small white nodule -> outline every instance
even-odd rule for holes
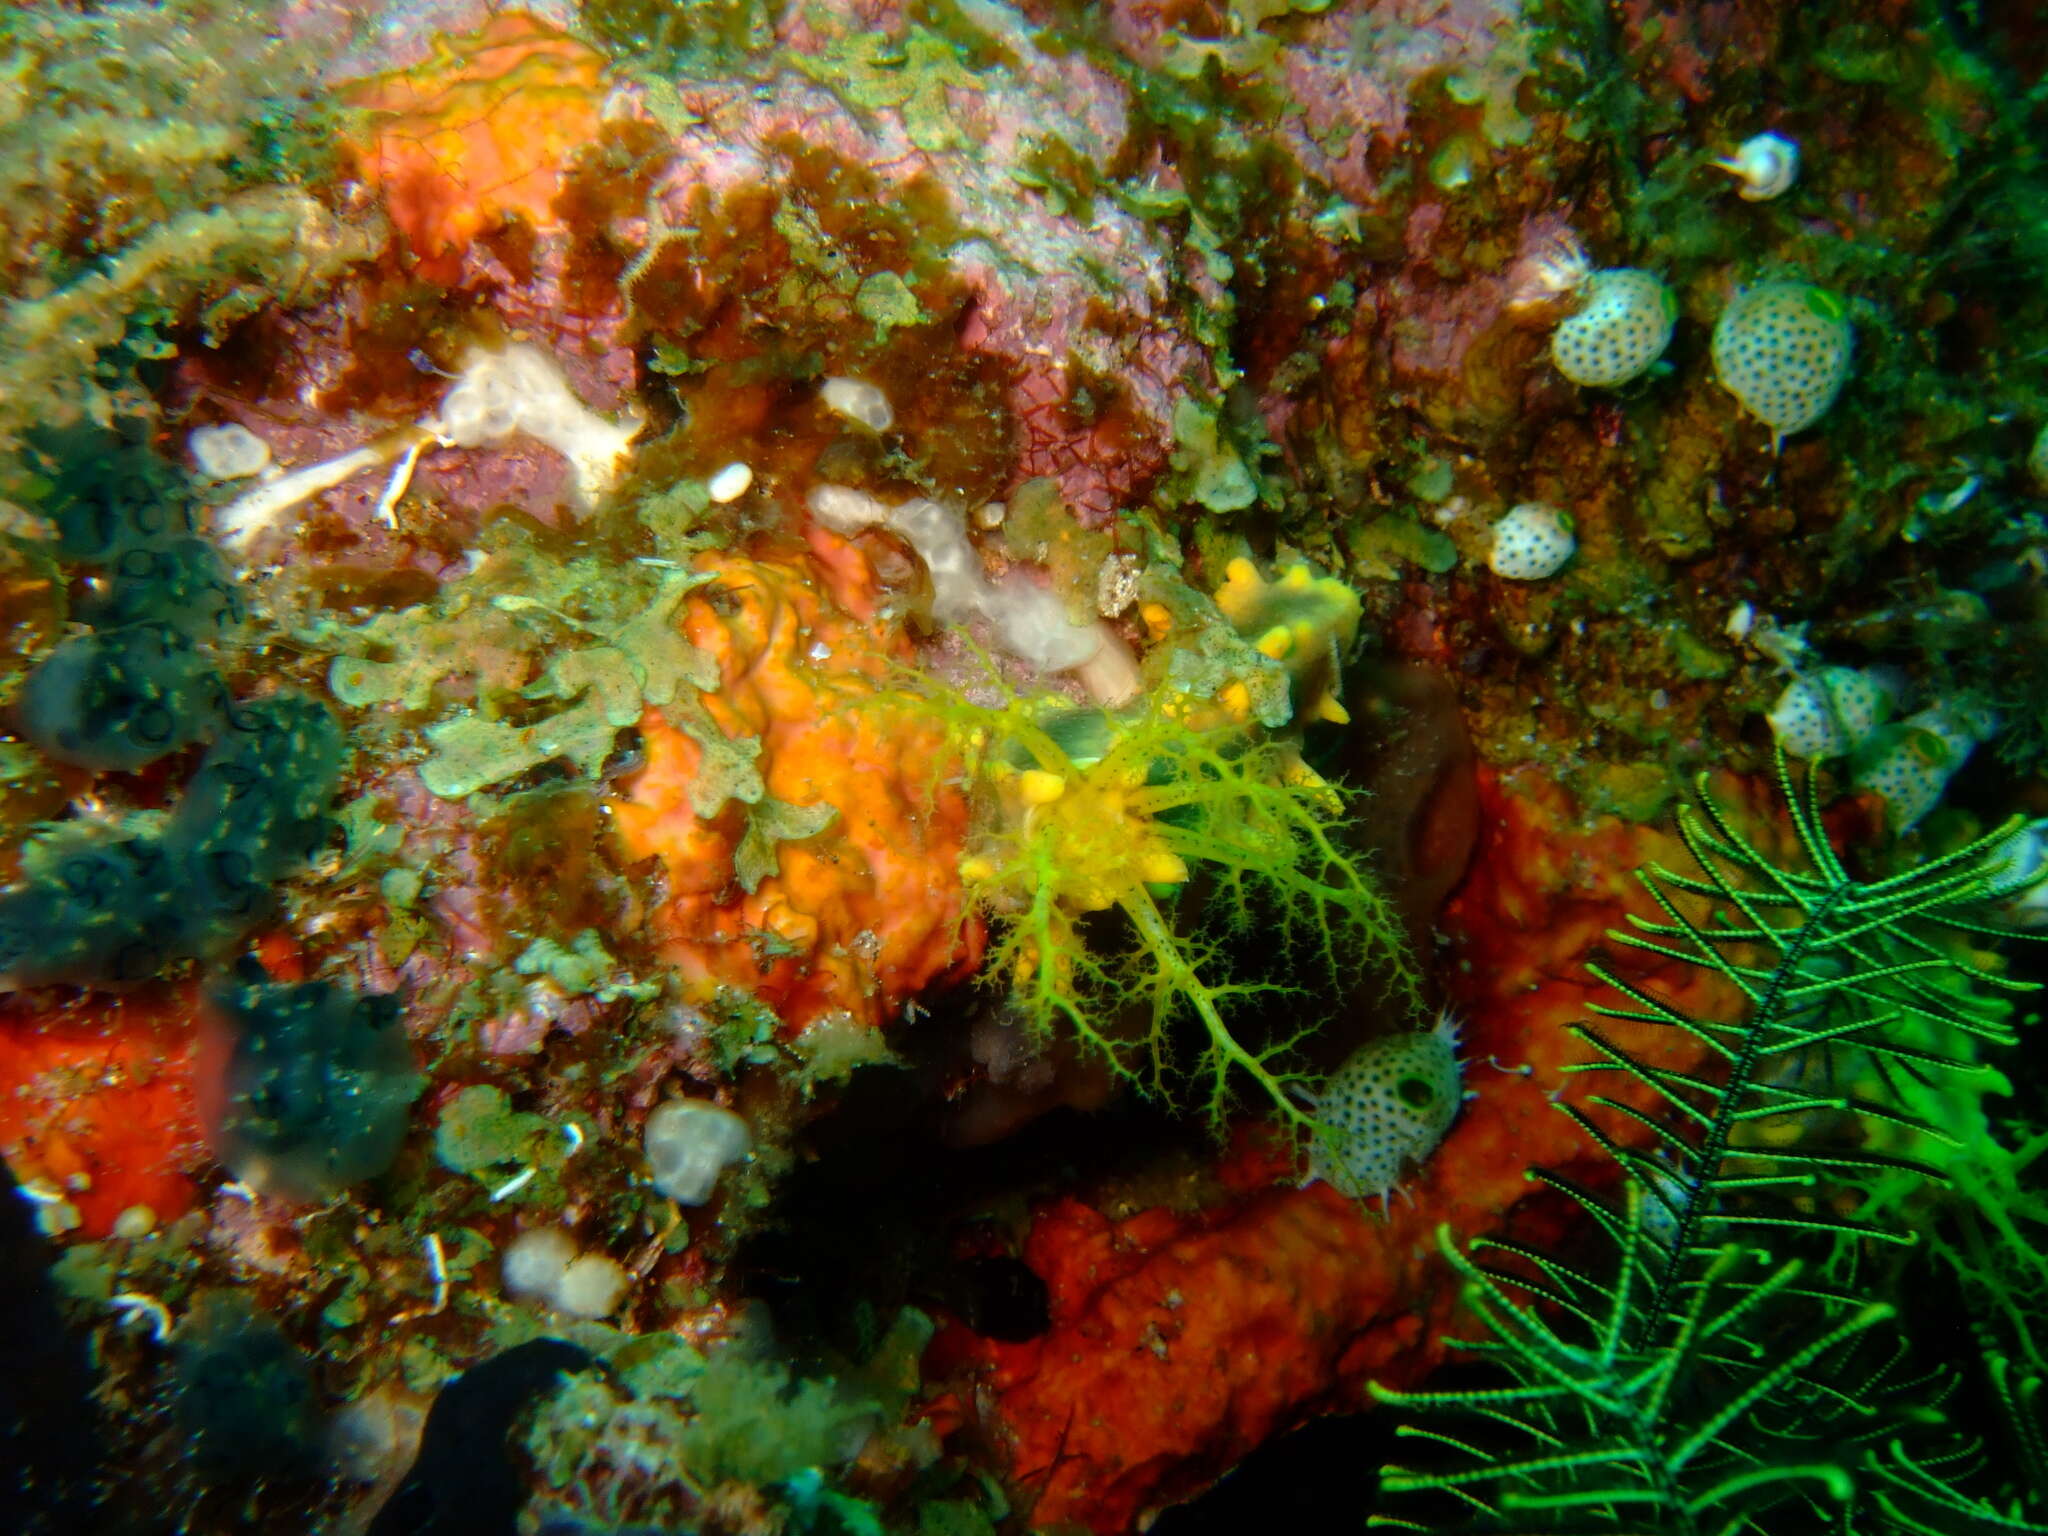
[[[753,473],[750,466],[743,462],[735,461],[726,465],[710,478],[707,488],[710,499],[717,504],[729,504],[745,494],[753,482]]]

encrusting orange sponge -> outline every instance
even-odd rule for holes
[[[429,279],[451,283],[460,273],[462,254],[476,237],[511,215],[522,216],[538,230],[552,229],[562,172],[579,148],[597,138],[602,119],[605,57],[595,49],[521,12],[496,14],[474,34],[436,39],[432,58],[410,69],[371,77],[351,85],[345,99],[367,114],[365,125],[343,145],[358,173],[383,199],[388,213]]]
[[[1048,1287],[1050,1330],[1030,1342],[1002,1343],[950,1322],[925,1356],[926,1381],[945,1384],[930,1413],[942,1433],[975,1416],[980,1434],[1010,1448],[1012,1483],[1030,1494],[1032,1527],[1113,1534],[1141,1526],[1146,1512],[1193,1495],[1271,1437],[1316,1413],[1362,1406],[1367,1382],[1417,1386],[1474,1325],[1460,1316],[1460,1288],[1436,1245],[1439,1225],[1461,1242],[1504,1233],[1539,1247],[1560,1239],[1571,1213],[1524,1176],[1535,1163],[1600,1188],[1614,1166],[1552,1102],[1600,1091],[1642,1108],[1641,1087],[1571,1072],[1594,1053],[1567,1029],[1598,1003],[1625,1001],[1586,972],[1585,961],[1630,914],[1654,912],[1633,874],[1645,862],[1684,867],[1685,851],[1668,831],[1582,814],[1557,784],[1529,771],[1481,775],[1482,837],[1469,876],[1442,913],[1453,956],[1447,999],[1466,1021],[1467,1084],[1477,1091],[1407,1187],[1411,1197],[1371,1211],[1320,1181],[1302,1189],[1292,1144],[1245,1126],[1215,1172],[1222,1192],[1202,1207],[1138,1206],[1121,1195],[1064,1195],[1035,1210],[1021,1256]],[[1704,1017],[1732,1017],[1741,1000],[1719,975],[1632,950],[1606,956],[1629,979]],[[1698,1070],[1705,1048],[1685,1033],[1608,1020],[1601,1027],[1662,1070]],[[1783,837],[1767,787],[1722,778],[1715,791],[1770,848]]]
[[[805,552],[758,558],[701,554],[694,569],[711,580],[692,591],[679,616],[688,639],[718,666],[718,687],[692,696],[701,704],[648,709],[641,723],[646,759],[612,809],[628,857],[660,859],[668,893],[654,918],[665,958],[705,1002],[723,985],[743,989],[775,1009],[790,1034],[835,1013],[872,1028],[885,1023],[928,985],[973,971],[982,952],[982,928],[966,910],[959,873],[970,812],[941,725],[890,696],[891,672],[911,665],[912,651],[899,626],[875,617],[873,574],[852,546],[821,529]],[[744,777],[748,758],[762,790],[751,802],[734,793],[714,809],[702,805],[705,773]],[[702,736],[713,727],[723,737],[707,751]]]
[[[124,1211],[147,1211],[145,1227],[183,1215],[197,1199],[197,1179],[208,1163],[193,1102],[192,1019],[199,989],[188,983],[159,983],[120,997],[81,991],[48,1010],[34,1011],[27,993],[0,1000],[0,1154],[17,1183],[42,1205],[45,1230],[98,1240],[115,1231]]]

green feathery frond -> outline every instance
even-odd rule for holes
[[[1891,1205],[1859,1197],[1878,1181],[1943,1182],[1941,1155],[1956,1139],[1919,1109],[1997,1076],[1975,1058],[1981,1047],[2012,1044],[2009,997],[2028,988],[1973,958],[1973,947],[2003,931],[1988,919],[2017,822],[1896,876],[1860,881],[1829,844],[1811,784],[1796,789],[1781,757],[1778,770],[1804,867],[1784,868],[1753,843],[1702,783],[1678,825],[1698,872],[1648,866],[1639,877],[1660,914],[1609,936],[1618,944],[1715,973],[1742,999],[1735,1017],[1704,1017],[1602,965],[1592,969],[1622,999],[1573,1029],[1592,1051],[1581,1071],[1631,1086],[1560,1106],[1624,1175],[1618,1203],[1540,1169],[1533,1175],[1578,1201],[1612,1246],[1611,1260],[1594,1268],[1513,1243],[1442,1244],[1484,1335],[1462,1347],[1501,1368],[1500,1384],[1408,1393],[1374,1388],[1381,1401],[1460,1417],[1458,1433],[1409,1426],[1399,1432],[1445,1452],[1441,1466],[1385,1468],[1383,1490],[1435,1501],[1428,1517],[1376,1516],[1373,1524],[1405,1529],[1680,1536],[1869,1536],[2048,1531],[1968,1491],[1984,1453],[1943,1409],[1954,1379],[1913,1369],[1893,1306],[1828,1277],[1874,1270],[1881,1255],[1918,1240]],[[1704,1065],[1680,1070],[1654,1060],[1643,1028],[1615,1029],[1607,1021],[1683,1032],[1704,1047]]]

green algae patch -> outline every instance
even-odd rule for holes
[[[1667,648],[1674,666],[1682,677],[1691,680],[1717,680],[1727,676],[1734,668],[1733,658],[1726,652],[1705,643],[1688,625],[1673,622],[1666,634]]]
[[[763,880],[775,874],[779,867],[779,843],[786,840],[802,840],[823,832],[839,814],[831,804],[799,806],[765,795],[748,810],[745,830],[734,854],[735,875],[742,888],[751,895]]]
[[[653,591],[590,558],[561,564],[516,547],[502,552],[440,600],[347,627],[325,620],[300,634],[306,642],[345,650],[328,665],[328,688],[341,703],[362,710],[390,709],[405,717],[432,713],[444,697],[467,694],[472,700],[420,732],[431,751],[418,769],[429,790],[445,799],[459,799],[510,781],[552,761],[566,761],[584,778],[600,777],[623,729],[635,725],[648,705],[678,709],[728,787],[749,788],[748,766],[731,761],[736,748],[678,702],[685,691],[716,686],[716,664],[687,641],[677,622],[677,609],[702,578],[677,568],[664,571]],[[686,497],[673,508],[657,507],[656,515],[684,529],[694,524],[695,509]],[[637,584],[640,601],[615,620],[603,611],[633,597]],[[550,657],[530,683],[537,657]]]
[[[507,1095],[495,1086],[480,1084],[462,1088],[442,1108],[433,1137],[437,1161],[454,1173],[479,1176],[516,1166],[559,1165],[565,1143],[561,1129],[546,1117],[513,1109]]]
[[[1392,512],[1376,517],[1357,530],[1350,544],[1353,561],[1361,573],[1381,579],[1398,579],[1404,566],[1439,575],[1446,574],[1458,564],[1458,550],[1452,538],[1440,529],[1430,527],[1411,513]]]
[[[1626,763],[1610,763],[1588,768],[1581,781],[1585,810],[1595,814],[1612,814],[1634,823],[1647,824],[1661,820],[1678,795],[1679,783],[1666,765],[1651,760]]]
[[[891,328],[927,324],[932,318],[899,273],[882,270],[862,280],[854,296],[855,313],[875,326],[875,340],[880,342]]]
[[[625,997],[643,1001],[660,994],[659,982],[636,982],[625,976],[617,960],[606,950],[596,929],[584,929],[566,946],[548,936],[537,939],[513,962],[518,975],[545,977],[567,996],[589,996],[604,1004]]]
[[[1177,446],[1170,458],[1187,498],[1216,513],[1240,511],[1258,502],[1260,489],[1250,467],[1224,433],[1217,409],[1185,396],[1176,403],[1171,424]]]
[[[980,77],[966,67],[954,46],[937,33],[914,23],[899,40],[881,31],[861,31],[834,38],[815,55],[790,53],[787,61],[792,68],[830,90],[851,109],[865,113],[900,111],[906,137],[918,148],[930,153],[974,148],[975,140],[952,111],[951,92],[980,93],[984,88]]]
[[[447,799],[461,799],[481,788],[504,782],[555,759],[568,759],[585,778],[597,778],[615,746],[619,730],[638,722],[643,706],[642,679],[625,652],[610,646],[571,652],[552,663],[540,681],[524,692],[529,699],[573,699],[569,707],[527,725],[466,714],[428,729],[426,735],[435,752],[420,768],[421,778],[433,793]]]

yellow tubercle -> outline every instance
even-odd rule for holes
[[[1226,565],[1223,584],[1215,592],[1215,600],[1226,617],[1242,632],[1250,623],[1266,584],[1252,560],[1239,556]]]
[[[1290,676],[1296,712],[1307,719],[1344,723],[1348,718],[1339,701],[1341,658],[1356,641],[1363,608],[1358,594],[1337,578],[1318,574],[1311,565],[1298,560],[1287,563],[1269,580],[1249,558],[1239,557],[1227,563],[1224,580],[1214,595],[1219,608],[1236,630],[1262,654],[1284,664]]]
[[[1189,878],[1190,870],[1184,859],[1170,851],[1160,850],[1146,854],[1141,860],[1140,868],[1144,881],[1149,884],[1182,884]]]
[[[1067,787],[1066,779],[1060,774],[1039,769],[1028,769],[1019,776],[1019,794],[1026,805],[1045,806],[1056,802],[1065,794]]]

